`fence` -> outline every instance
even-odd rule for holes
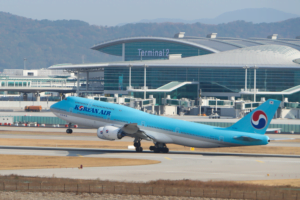
[[[57,117],[48,117],[32,116],[14,116],[14,122],[37,122],[39,124],[67,124],[67,122]]]
[[[108,185],[86,184],[59,184],[53,185],[53,183],[13,183],[9,182],[9,183],[2,182],[0,186],[0,191],[15,191],[38,192],[65,192],[88,193],[102,193],[119,194],[142,195],[170,196],[193,197],[216,198],[239,199],[244,199],[267,200],[271,199],[274,200],[300,200],[300,194],[289,191],[280,192],[278,191],[274,192],[268,191],[240,191],[236,190],[234,191],[228,190],[202,189],[194,188],[190,189],[170,187],[162,187],[140,186],[135,186],[127,187],[123,185]]]

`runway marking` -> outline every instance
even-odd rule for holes
[[[165,157],[164,158],[168,160],[173,160],[171,158]]]
[[[256,162],[265,163],[263,161],[257,160],[256,161]]]
[[[85,157],[79,154],[76,155],[79,157]]]

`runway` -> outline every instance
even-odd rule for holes
[[[82,162],[83,169],[72,168],[62,169],[35,169],[13,170],[0,170],[1,175],[17,174],[27,176],[41,176],[69,178],[110,180],[119,181],[140,181],[144,182],[153,180],[162,179],[180,180],[185,179],[200,180],[204,181],[211,180],[255,180],[278,179],[289,179],[300,178],[300,156],[246,154],[195,152],[176,152],[172,151],[168,154],[155,154],[148,151],[141,153],[137,153],[132,150],[121,150],[66,148],[44,147],[9,147],[0,147],[0,154],[32,155],[59,156],[74,156],[95,157],[118,158],[148,159],[161,161],[160,164],[133,166],[101,167],[93,167],[85,168]],[[3,138],[65,140],[100,141],[96,134],[96,129],[73,129],[75,134],[65,134],[65,128],[48,128],[26,127],[1,127],[0,140]],[[292,147],[300,147],[300,142],[272,142],[267,146]],[[299,139],[300,135],[272,134],[267,134],[271,138],[295,138]],[[124,141],[128,141],[132,142],[133,138],[126,137],[121,140],[113,141],[112,143]]]
[[[32,132],[32,134],[18,134],[0,133],[0,138],[9,138],[32,139],[43,139],[72,140],[76,140],[97,141],[101,140],[96,135],[97,131],[96,129],[86,128],[73,128],[73,133],[83,133],[81,136],[73,135],[75,134],[65,134],[66,128],[62,127],[58,128],[50,127],[52,128],[46,127],[48,128],[40,127],[23,127],[5,126],[1,126],[1,131],[17,131]],[[300,134],[265,134],[271,139],[290,139],[288,138],[300,139]],[[267,146],[277,146],[288,147],[286,146],[295,147],[300,147],[300,142],[294,143],[289,142],[285,142],[271,141]],[[116,140],[113,142],[124,141],[133,141],[133,138],[125,137],[120,140]],[[50,133],[60,133],[63,135],[55,135]],[[86,136],[84,133],[88,133]],[[92,137],[91,134],[95,134]]]
[[[40,148],[9,147],[0,147],[0,154],[36,155],[63,156],[105,157],[114,158],[148,159],[161,161],[161,164],[133,166],[101,167],[95,167],[85,168],[83,162],[83,169],[72,168],[62,169],[37,169],[15,170],[0,170],[1,175],[17,174],[27,176],[51,176],[68,178],[91,179],[95,179],[121,181],[136,181],[143,182],[160,179],[180,180],[183,179],[200,180],[204,181],[213,180],[255,180],[278,179],[291,179],[300,177],[300,156],[291,156],[275,157],[252,155],[240,155],[216,153],[180,152],[172,152],[168,154],[156,154],[148,152],[142,153],[138,153],[128,150],[113,150],[57,148]]]

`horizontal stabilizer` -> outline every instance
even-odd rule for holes
[[[287,140],[294,140],[296,138],[272,138],[274,139],[270,139],[270,141],[274,141]]]
[[[253,137],[241,136],[235,136],[234,139],[242,141],[253,142],[262,141],[260,139],[252,138]]]

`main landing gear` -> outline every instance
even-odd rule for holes
[[[72,124],[70,122],[68,125],[68,129],[66,131],[67,134],[72,134],[73,130],[72,132],[72,128],[71,130],[70,128]]]
[[[165,144],[166,143],[157,143],[159,142],[155,143],[155,146],[150,146],[149,150],[150,149],[152,151],[154,151],[154,153],[168,153],[169,151],[169,150]]]
[[[142,152],[143,150],[143,148],[141,146],[140,139],[135,139],[134,141],[134,145],[136,149],[136,152]]]
[[[156,142],[155,145],[156,146],[150,146],[150,150],[154,152],[155,153],[168,153],[169,151],[169,150],[166,145],[165,143],[160,143]],[[141,139],[135,138],[134,143],[135,149],[136,147],[136,152],[142,152],[143,150],[143,148],[141,146]]]

